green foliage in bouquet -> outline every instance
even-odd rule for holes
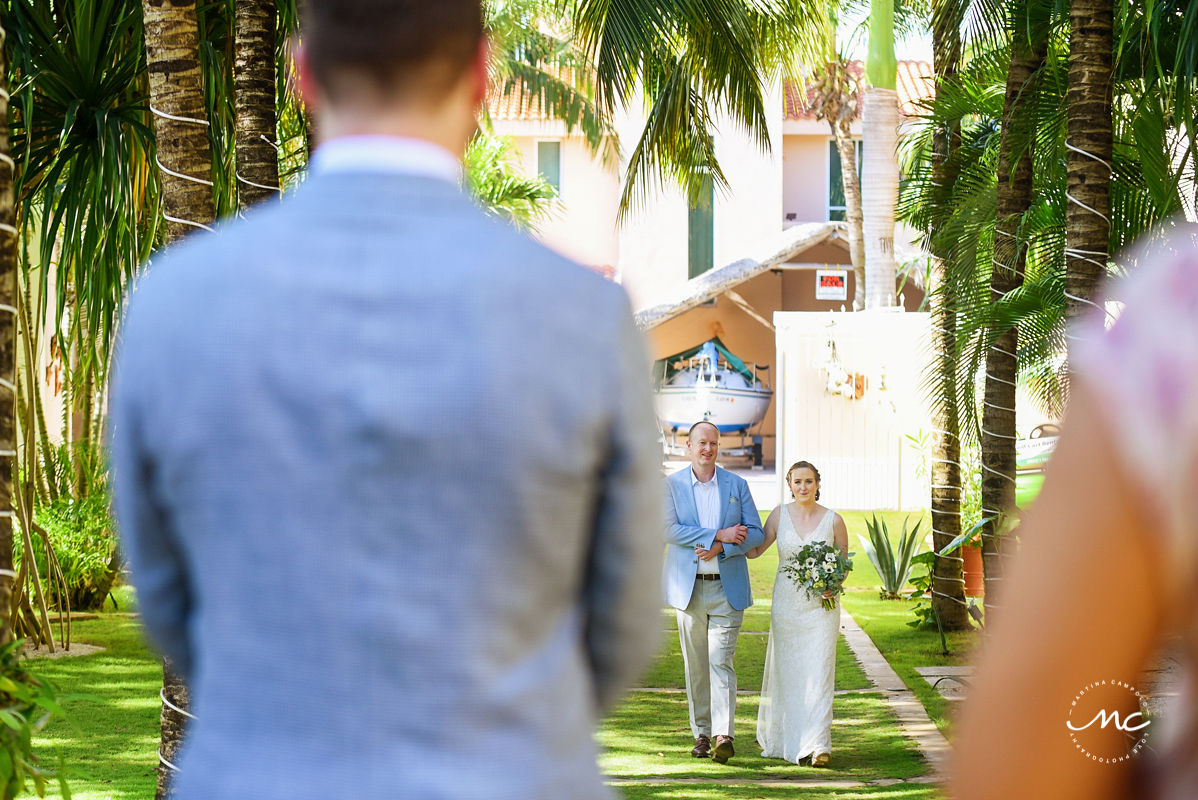
[[[913,529],[908,532],[907,525],[908,520],[904,519],[903,526],[897,549],[892,546],[889,530],[885,520],[874,515],[866,522],[869,538],[859,535],[863,549],[881,580],[880,595],[882,599],[901,599],[901,592],[908,579],[915,554],[920,546],[918,534],[922,521],[917,521]]]

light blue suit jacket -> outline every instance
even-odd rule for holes
[[[723,552],[717,557],[722,586],[730,604],[735,609],[742,610],[752,605],[747,559],[743,553],[764,543],[764,534],[758,514],[746,480],[717,466],[716,477],[720,502],[720,522],[717,528],[700,527],[691,481],[692,467],[687,467],[667,477],[665,482],[667,491],[665,524],[667,545],[664,572],[664,580],[667,604],[679,609],[685,609],[690,601],[698,571],[699,559],[695,552],[695,546],[711,549],[718,529],[744,523],[749,531],[742,545],[723,544]]]
[[[336,797],[525,800],[613,797],[598,773],[593,728],[660,645],[660,461],[645,353],[621,288],[567,261],[482,213],[455,185],[429,178],[369,173],[314,175],[292,195],[159,255],[131,299],[112,394],[111,429],[116,509],[145,627],[190,684],[193,712],[176,786],[180,800],[325,800]]]

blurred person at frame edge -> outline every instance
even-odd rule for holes
[[[1134,249],[1127,274],[1111,294],[1125,302],[1116,322],[1104,332],[1104,310],[1095,308],[1069,340],[1074,353],[1069,405],[1060,441],[1041,494],[1019,528],[1020,551],[1010,560],[994,617],[958,726],[949,794],[958,800],[1023,797],[1088,800],[1198,797],[1198,703],[1192,685],[1198,653],[1198,226],[1181,223]],[[1164,649],[1180,658],[1184,684],[1180,697],[1166,698],[1165,712],[1156,718],[1141,716],[1136,686]]]
[[[172,784],[178,799],[324,800],[330,797],[527,800],[613,798],[596,765],[595,725],[639,674],[660,643],[660,471],[647,359],[622,289],[485,215],[461,187],[461,159],[487,88],[487,53],[480,0],[307,0],[301,15],[300,84],[320,137],[306,181],[283,201],[266,203],[213,234],[196,234],[158,257],[131,297],[111,396],[115,505],[145,627],[190,687],[194,712]]]

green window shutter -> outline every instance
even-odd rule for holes
[[[539,175],[560,195],[561,187],[561,141],[537,141],[537,167]]]
[[[713,188],[712,180],[708,177],[703,182],[697,202],[688,209],[688,277],[693,278],[711,269],[714,265],[714,223]]]
[[[846,199],[844,194],[842,164],[835,140],[829,140],[828,145],[829,149],[828,200],[828,220],[841,221],[846,220]],[[855,141],[858,178],[860,179],[862,155],[862,141]]]

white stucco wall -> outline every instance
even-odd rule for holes
[[[828,143],[832,137],[825,135],[814,134],[810,135],[785,135],[783,146],[783,215],[796,214],[795,220],[784,220],[786,226],[808,222],[827,220],[828,160]]]
[[[716,191],[713,223],[714,243],[714,266],[718,267],[744,256],[757,243],[782,229],[782,89],[776,88],[767,95],[766,111],[773,151],[766,153],[727,117],[717,117],[716,153],[729,185],[728,191]],[[687,202],[682,191],[669,186],[652,190],[650,202],[627,217],[620,231],[621,276],[636,308],[647,305],[688,279]],[[616,120],[625,153],[633,151],[644,123],[638,105],[633,107]]]
[[[494,125],[497,134],[510,136],[520,155],[523,171],[529,175],[537,175],[537,142],[544,140],[561,141],[561,192],[557,207],[549,219],[541,223],[537,236],[545,245],[586,266],[619,266],[619,243],[616,231],[616,213],[619,201],[620,185],[616,164],[607,165],[591,153],[584,139],[577,135],[567,136],[563,124],[551,122],[499,122]]]

